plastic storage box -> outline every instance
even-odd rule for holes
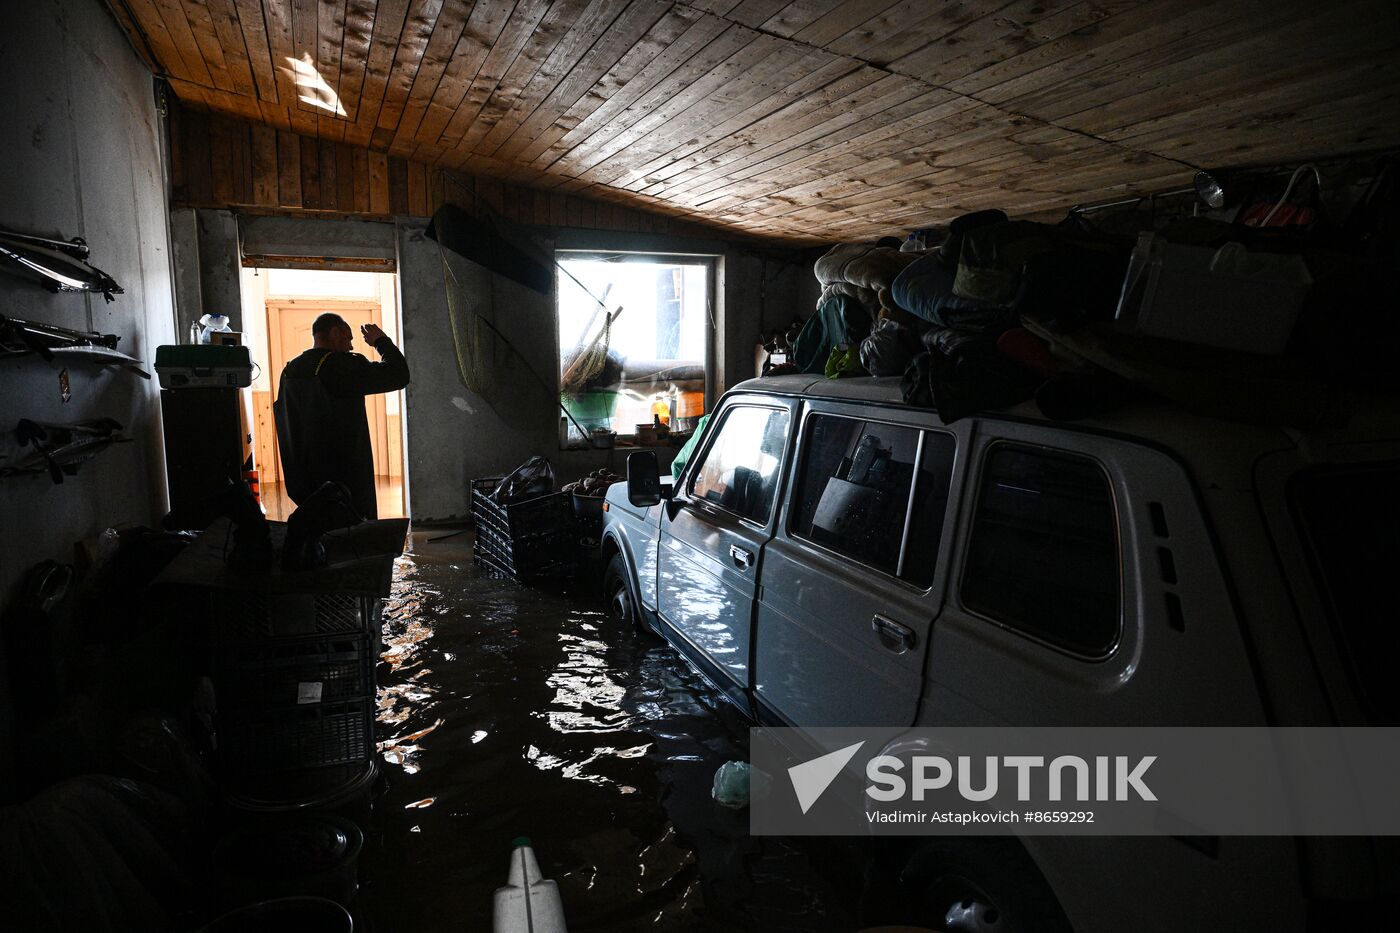
[[[252,364],[248,347],[231,345],[165,345],[157,347],[155,367],[161,387],[169,389],[186,388],[214,388],[247,387],[252,383]]]
[[[489,477],[472,480],[471,505],[476,531],[473,553],[475,563],[493,573],[521,581],[532,578],[565,576],[573,572],[576,560],[576,536],[571,498],[568,493],[553,493],[527,500],[500,505],[491,499],[490,494],[503,477]]]
[[[1250,252],[1236,242],[1214,249],[1172,244],[1150,233],[1141,236],[1131,258],[1117,312],[1118,321],[1133,333],[1264,355],[1282,354],[1312,282],[1305,263],[1299,256]]]

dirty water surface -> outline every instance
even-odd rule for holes
[[[747,722],[661,640],[612,625],[590,588],[534,589],[491,578],[471,565],[469,535],[435,543],[415,534],[413,552],[398,560],[393,597],[386,603],[379,687],[377,734],[388,791],[377,800],[360,871],[359,914],[372,930],[466,931],[490,929],[493,891],[505,882],[512,839],[531,838],[544,875],[558,882],[570,930],[851,930],[858,879],[807,841],[749,837],[746,813],[726,810],[711,801],[711,784],[718,765],[747,757]]]

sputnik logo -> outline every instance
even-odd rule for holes
[[[803,814],[807,813],[859,750],[866,743],[862,741],[789,768],[789,775]]]

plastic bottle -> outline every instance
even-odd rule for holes
[[[563,908],[555,880],[542,878],[530,841],[526,836],[514,839],[507,884],[494,892],[493,933],[565,933],[566,929]]]
[[[215,332],[231,332],[228,315],[214,313],[204,314],[198,322],[203,325],[198,342],[202,344],[211,344],[211,334]]]

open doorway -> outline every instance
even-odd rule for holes
[[[376,323],[390,339],[402,347],[395,274],[387,273],[258,268],[242,269],[244,332],[258,370],[252,388],[255,463],[259,472],[263,505],[270,519],[285,521],[295,506],[285,494],[273,415],[280,374],[287,362],[312,346],[311,326],[316,316],[328,311],[341,315],[351,326],[356,351],[376,360],[378,355],[359,336],[360,324]],[[378,517],[382,518],[404,517],[408,514],[404,464],[404,405],[401,391],[365,396],[376,477]]]

